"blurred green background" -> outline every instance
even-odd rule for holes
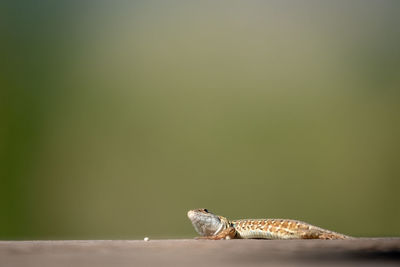
[[[0,177],[0,239],[101,239],[188,238],[196,235],[186,215],[188,209],[205,208],[230,218],[287,218],[298,219],[354,236],[400,236],[400,166],[399,161],[400,139],[400,1],[160,1],[138,1],[13,1],[0,4],[1,57],[0,66]]]

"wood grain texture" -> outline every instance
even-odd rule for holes
[[[377,266],[400,266],[400,238],[379,238],[375,239],[364,238],[349,240],[221,240],[217,241],[201,240],[152,240],[148,242],[138,241],[0,241],[0,266],[18,267],[23,266],[62,266],[193,266],[311,266],[337,266]]]

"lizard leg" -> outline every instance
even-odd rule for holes
[[[328,233],[318,230],[308,230],[301,234],[300,237],[302,239],[322,239],[326,240],[339,239],[346,239],[346,236],[340,235],[333,233]]]
[[[321,231],[317,230],[307,230],[302,233],[301,232],[300,238],[303,239],[324,239],[326,238],[321,238],[321,233],[322,235]]]
[[[230,239],[234,239],[236,235],[236,231],[233,227],[229,227],[218,234],[216,235],[210,236],[198,237],[195,239],[202,239],[213,240]]]

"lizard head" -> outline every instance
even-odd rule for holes
[[[187,216],[191,221],[196,231],[202,236],[210,236],[218,234],[221,231],[227,228],[229,224],[228,220],[224,217],[216,215],[210,212],[206,209],[196,209],[188,211]]]

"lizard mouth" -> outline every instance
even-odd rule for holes
[[[195,214],[193,210],[189,210],[191,211],[188,211],[187,215],[190,220],[193,221],[195,218]]]
[[[193,210],[189,210],[187,214],[188,218],[192,221],[197,220],[201,220],[203,218],[217,217],[217,216],[213,214],[206,209],[197,209]]]

